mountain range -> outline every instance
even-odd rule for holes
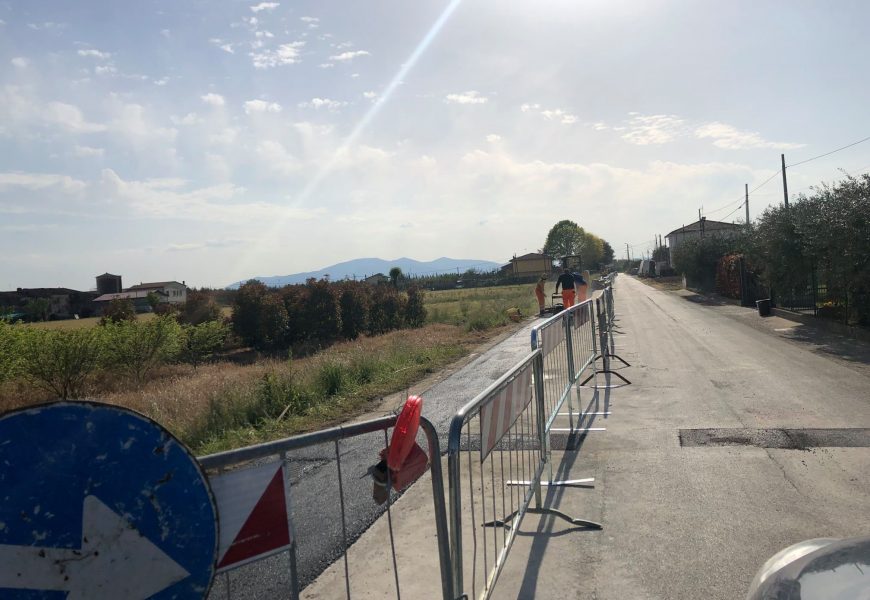
[[[378,258],[362,258],[334,264],[315,271],[276,276],[258,276],[250,278],[258,280],[269,286],[274,287],[303,283],[310,278],[321,279],[327,276],[333,281],[345,279],[362,279],[368,276],[379,273],[386,275],[392,267],[399,267],[405,275],[433,275],[458,271],[463,272],[473,268],[482,271],[490,271],[501,266],[500,263],[484,260],[441,258],[430,261],[419,261],[403,257],[393,260],[386,260]],[[246,280],[229,284],[226,289],[236,289]]]

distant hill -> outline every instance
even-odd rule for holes
[[[499,263],[483,260],[440,258],[432,261],[424,262],[403,257],[393,260],[387,260],[376,258],[362,258],[336,264],[315,271],[279,276],[262,276],[250,277],[273,287],[302,283],[311,278],[320,279],[328,275],[331,281],[346,279],[361,279],[377,273],[387,274],[392,267],[399,267],[405,275],[432,275],[459,271],[464,272],[472,268],[482,271],[490,271],[501,266]],[[227,289],[236,289],[246,281],[232,283]]]

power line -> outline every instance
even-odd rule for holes
[[[870,140],[870,136],[869,136],[862,139],[842,147],[825,153],[787,166],[788,168],[804,164],[835,153],[840,151]]]
[[[724,217],[723,216],[723,220],[727,219],[729,217],[739,210],[743,207],[743,203],[742,202],[739,206],[730,213]]]

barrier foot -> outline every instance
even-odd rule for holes
[[[603,526],[599,523],[570,517],[570,516],[558,510],[547,508],[538,508],[528,507],[525,512],[532,514],[551,515],[562,519],[576,526],[582,527],[592,530],[602,530]],[[519,511],[514,511],[501,520],[494,520],[483,524],[482,527],[502,527],[507,529],[511,529],[509,522],[513,520],[517,515]]]
[[[582,478],[584,479],[548,481],[541,481],[540,486],[565,487],[575,487],[594,488],[594,478]],[[523,486],[527,486],[532,483],[528,481],[520,481],[510,480],[505,483],[505,485],[510,486],[516,485]]]
[[[609,358],[615,358],[620,361],[626,366],[630,367],[632,365],[619,356],[615,354],[610,354],[610,353],[606,355]],[[600,355],[596,357],[596,360],[605,358],[604,357],[604,355]]]
[[[623,376],[617,372],[609,370],[602,370],[597,372],[597,374],[609,374],[614,375],[620,379],[625,383],[621,385],[596,385],[590,387],[593,389],[613,389],[621,387],[632,384],[632,382],[627,379]],[[589,376],[582,382],[578,385],[581,387],[585,386],[586,383],[593,378],[595,374]]]

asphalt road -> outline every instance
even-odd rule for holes
[[[753,310],[690,294],[658,291],[631,277],[620,276],[615,289],[617,318],[616,350],[632,367],[617,367],[633,384],[600,394],[612,414],[596,422],[608,431],[586,437],[579,453],[564,453],[570,476],[595,476],[595,490],[565,491],[555,502],[566,512],[603,523],[601,532],[568,533],[560,522],[529,519],[522,528],[536,532],[523,538],[507,563],[496,595],[500,598],[573,598],[603,600],[695,599],[726,600],[744,598],[752,578],[764,562],[780,549],[802,540],[824,537],[857,537],[870,532],[870,345],[774,317],[762,318]]]
[[[352,544],[385,510],[371,499],[372,483],[367,474],[368,468],[378,461],[378,453],[386,444],[383,434],[378,433],[342,441],[339,447],[341,466],[346,530],[342,530],[335,445],[330,443],[290,454],[291,499],[294,525],[298,542],[297,567],[302,588],[310,582],[334,561],[341,558],[345,539]],[[530,331],[534,323],[529,323],[516,333],[496,345],[424,392],[424,415],[433,422],[439,434],[443,453],[446,449],[446,436],[450,420],[457,410],[507,371],[530,351]],[[209,598],[214,600],[227,598],[240,599],[287,598],[289,588],[289,560],[286,552],[216,576]],[[421,434],[418,441],[425,449],[425,437]]]

